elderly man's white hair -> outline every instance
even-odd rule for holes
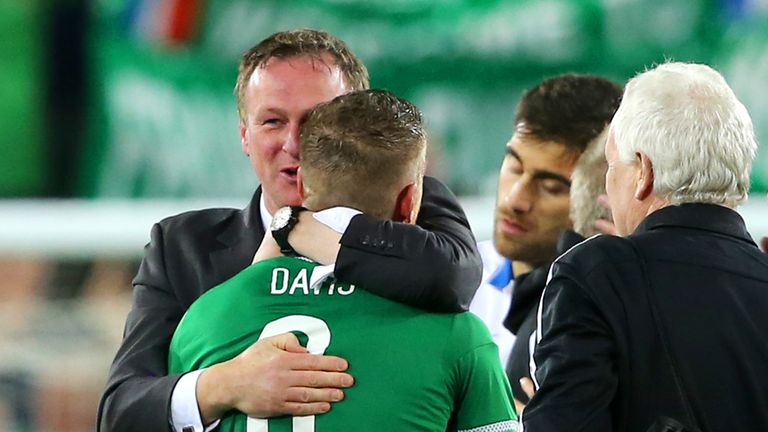
[[[592,236],[599,233],[595,226],[595,221],[599,219],[611,220],[611,212],[597,201],[599,195],[605,194],[605,177],[607,169],[607,163],[604,152],[608,131],[607,126],[604,131],[588,143],[586,148],[575,164],[571,177],[570,200],[570,210],[569,215],[572,222],[574,231],[586,237]]]
[[[611,127],[619,157],[626,162],[635,161],[637,151],[646,154],[652,162],[654,178],[653,192],[673,204],[695,202],[719,204],[734,207],[745,200],[749,189],[749,178],[757,147],[752,122],[748,112],[719,73],[706,65],[671,62],[664,64],[638,75],[627,83],[620,107],[614,117]]]

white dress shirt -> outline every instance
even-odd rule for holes
[[[470,305],[470,311],[478,316],[486,325],[489,329],[493,339],[499,349],[499,354],[502,365],[506,365],[516,336],[503,326],[503,322],[510,308],[514,277],[512,270],[511,261],[497,252],[491,240],[478,243],[478,247],[483,263],[483,272],[482,281]]]

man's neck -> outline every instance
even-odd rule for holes
[[[645,216],[647,217],[652,213],[663,208],[671,205],[669,201],[665,199],[655,197],[650,199],[647,207]]]
[[[531,272],[535,268],[532,264],[524,262],[518,261],[512,261],[512,265],[513,273],[516,276],[524,274]]]
[[[655,195],[653,195],[638,204],[637,204],[633,212],[633,219],[630,220],[630,225],[623,227],[628,232],[622,232],[620,229],[618,233],[621,236],[626,236],[632,233],[643,220],[653,213],[661,209],[671,205],[669,201]]]

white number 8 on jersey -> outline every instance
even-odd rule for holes
[[[318,318],[304,315],[291,315],[270,322],[265,326],[258,340],[293,331],[298,331],[304,333],[307,337],[307,349],[310,354],[323,354],[330,344],[331,335],[330,330],[326,323],[322,320]],[[292,417],[292,426],[293,432],[314,432],[315,416]],[[268,420],[247,417],[246,432],[268,432]]]

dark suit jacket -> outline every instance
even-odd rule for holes
[[[187,309],[201,294],[233,276],[249,264],[264,235],[259,207],[260,187],[246,209],[209,209],[181,214],[164,220],[153,227],[150,242],[145,249],[145,255],[134,282],[133,306],[127,318],[123,340],[110,370],[107,385],[99,406],[97,429],[104,432],[151,431],[170,431],[169,412],[171,394],[179,375],[167,375],[168,347],[176,326]],[[365,215],[356,215],[343,236],[335,273],[341,279],[355,283],[378,295],[427,309],[448,312],[466,310],[480,280],[482,269],[474,238],[464,214],[452,193],[435,179],[425,177],[423,202],[417,226],[376,220]]]
[[[598,236],[579,245],[555,261],[542,299],[541,338],[534,352],[539,389],[522,415],[526,432],[604,432],[613,431],[644,432],[660,414],[691,425],[696,421],[705,432],[768,431],[768,256],[760,251],[751,239],[739,214],[717,205],[688,204],[663,208],[649,215],[630,237]],[[667,356],[652,314],[651,301],[656,307],[671,350]],[[681,386],[677,387],[669,358],[676,362]],[[691,410],[686,410],[682,393],[688,394]]]

